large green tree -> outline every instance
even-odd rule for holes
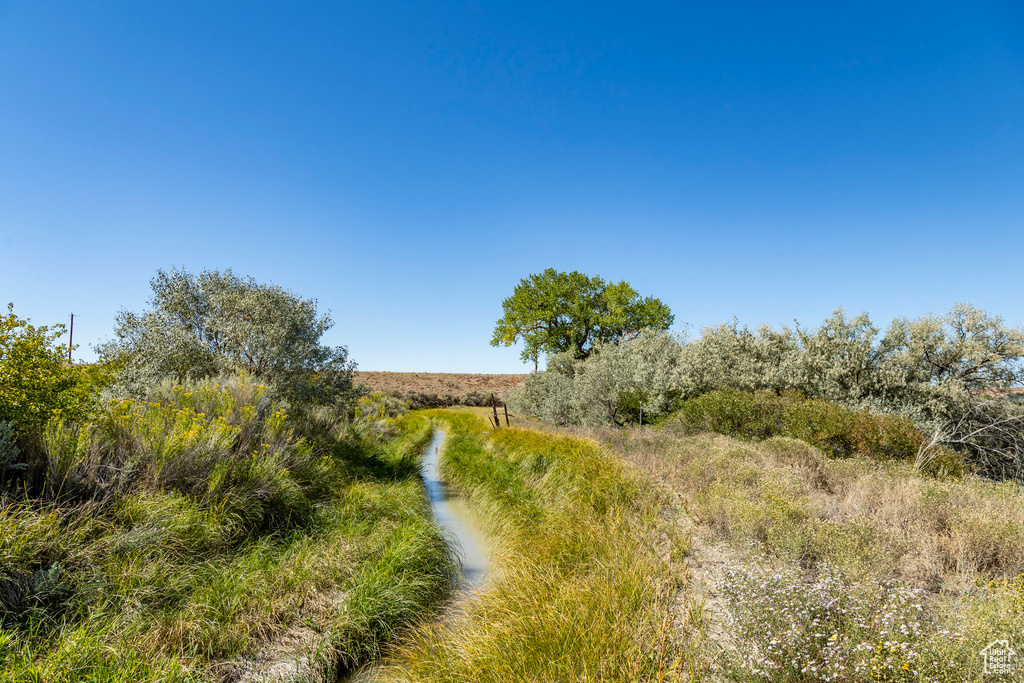
[[[275,384],[295,401],[329,403],[351,388],[351,374],[354,367],[344,346],[330,347],[321,344],[321,337],[333,324],[329,315],[318,315],[316,300],[304,299],[285,289],[235,275],[232,271],[204,271],[196,275],[176,268],[170,272],[159,270],[151,282],[153,293],[150,310],[140,314],[124,310],[118,315],[114,340],[96,348],[102,357],[121,366],[121,385],[133,393],[162,378],[196,379],[222,373],[245,372]]]
[[[628,282],[609,283],[598,277],[591,277],[577,271],[563,272],[550,268],[539,274],[533,274],[521,280],[510,297],[502,302],[504,314],[497,322],[491,344],[495,346],[510,346],[521,340],[524,346],[521,358],[536,362],[541,353],[551,354],[570,351],[578,358],[587,358],[596,343],[616,343],[633,338],[644,329],[668,330],[674,319],[669,307],[656,298],[640,296]]]

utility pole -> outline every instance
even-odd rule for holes
[[[74,320],[74,315],[72,312],[70,326],[69,337],[68,360],[69,364],[72,363],[73,334]]]

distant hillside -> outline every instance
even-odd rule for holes
[[[498,400],[503,400],[507,392],[511,389],[523,386],[528,374],[431,373],[413,372],[358,371],[354,373],[354,382],[412,401],[413,407],[463,404],[468,405],[481,405],[493,393]]]

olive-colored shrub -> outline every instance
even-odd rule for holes
[[[839,404],[818,399],[808,399],[795,394],[774,395],[768,392],[745,392],[733,389],[723,389],[710,392],[683,402],[676,414],[665,422],[669,427],[692,433],[714,432],[749,440],[759,440],[782,436],[798,439],[818,448],[831,457],[848,457],[859,454],[878,460],[897,460],[914,461],[927,445],[926,439],[909,418],[849,408]],[[953,473],[957,458],[947,451],[929,459],[929,463]]]

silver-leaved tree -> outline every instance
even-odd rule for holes
[[[96,347],[101,359],[119,366],[118,390],[129,395],[141,395],[147,387],[168,377],[182,382],[225,373],[244,372],[273,384],[286,396],[296,402],[324,404],[343,399],[351,389],[354,365],[345,346],[330,347],[321,343],[322,335],[334,325],[329,314],[318,315],[316,299],[304,299],[284,288],[237,276],[230,270],[208,270],[195,275],[183,269],[159,270],[152,281],[151,309],[140,314],[122,309],[117,318],[114,339]]]

